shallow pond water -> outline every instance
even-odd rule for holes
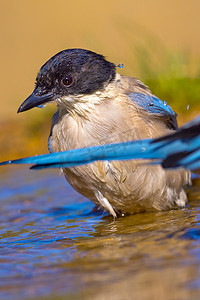
[[[39,171],[32,171],[24,167],[1,167],[0,175],[0,299],[124,299],[200,299],[200,182],[196,180],[190,194],[190,206],[184,209],[165,212],[139,214],[119,218],[115,220],[100,211],[95,210],[91,202],[74,191],[57,170]]]

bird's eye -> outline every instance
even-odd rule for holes
[[[70,76],[68,76],[64,78],[63,79],[62,81],[65,86],[70,86],[72,84],[73,80],[72,76],[68,75]]]

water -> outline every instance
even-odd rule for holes
[[[75,192],[58,173],[56,170],[40,171],[32,171],[24,167],[9,166],[1,168],[0,179],[0,285],[0,299],[118,299],[200,299],[200,252],[199,248],[200,236],[200,182],[196,180],[193,188],[190,192],[190,206],[184,209],[165,212],[141,214],[119,218],[115,221],[104,213],[96,210],[91,202]]]

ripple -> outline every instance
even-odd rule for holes
[[[139,214],[114,220],[101,211],[95,210],[93,204],[88,200],[74,191],[56,171],[44,171],[36,172],[20,168],[7,168],[5,172],[0,174],[0,250],[0,299],[19,299],[45,297],[49,300],[50,295],[62,296],[66,299],[103,299],[118,299],[119,294],[124,299],[128,299],[133,288],[136,299],[153,299],[156,294],[167,295],[171,298],[190,299],[197,299],[200,288],[198,284],[200,263],[199,248],[200,231],[199,190],[199,181],[190,193],[190,207],[185,209],[163,212]]]

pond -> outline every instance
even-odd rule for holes
[[[138,214],[119,218],[115,220],[104,212],[96,210],[92,202],[75,192],[57,170],[32,171],[26,167],[9,166],[1,168],[0,173],[0,283],[0,299],[128,299],[200,299],[200,252],[199,248],[200,236],[200,180],[195,179],[193,189],[189,192],[190,204],[186,209],[163,212]]]

